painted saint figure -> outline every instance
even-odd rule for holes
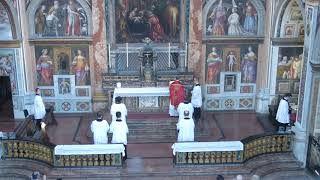
[[[244,23],[243,27],[244,25],[244,30],[248,33],[255,34],[256,32],[256,28],[257,14],[254,8],[250,2],[246,2],[245,17]]]
[[[300,78],[301,68],[301,59],[299,59],[303,57],[302,56],[301,54],[299,58],[297,57],[294,58],[290,67],[291,77],[292,79],[296,79]]]
[[[41,5],[41,9],[39,10],[38,11],[35,16],[35,33],[39,35],[40,36],[42,36],[44,32],[45,28],[46,19],[46,15],[47,15],[45,11],[46,10],[46,6],[45,5]]]
[[[210,83],[217,83],[220,81],[218,80],[221,66],[222,60],[220,56],[219,56],[215,47],[213,47],[212,50],[212,52],[208,54],[207,63],[207,82]]]
[[[158,17],[150,11],[146,11],[146,14],[147,20],[149,24],[149,36],[153,41],[158,42],[162,41],[164,38],[164,31],[162,26],[160,22]]]
[[[80,21],[80,15],[79,10],[80,12],[81,8],[78,8],[74,1],[75,0],[70,0],[68,1],[67,10],[66,29],[66,34],[70,36],[80,36],[80,30],[81,26]]]
[[[212,27],[212,34],[215,35],[225,35],[224,26],[225,26],[226,14],[224,7],[222,5],[222,0],[220,0],[218,6],[214,9],[209,17],[209,18],[213,20]]]
[[[166,31],[170,37],[174,37],[176,36],[178,32],[179,16],[179,11],[177,6],[173,3],[169,1],[167,1],[167,6],[164,11],[164,16],[167,22],[166,26],[165,27]]]
[[[56,11],[53,9],[52,8],[49,12],[47,17],[46,18],[46,23],[45,30],[44,34],[47,36],[58,36],[58,22],[59,20],[56,15]]]
[[[55,12],[55,16],[56,16],[58,20],[57,25],[57,31],[59,36],[63,36],[65,32],[65,18],[64,18],[66,14],[65,10],[60,5],[58,0],[55,0],[53,5],[50,10],[53,9]]]
[[[48,56],[48,49],[44,49],[40,52],[42,53],[37,62],[37,66],[36,67],[39,75],[39,79],[38,80],[40,85],[52,85],[53,79],[53,65],[52,60],[50,56]]]
[[[245,54],[241,63],[241,67],[242,77],[243,82],[250,83],[255,83],[256,79],[256,74],[257,58],[256,54],[253,51],[251,46],[248,47],[248,52]]]
[[[228,30],[228,35],[233,36],[239,36],[243,33],[242,28],[240,24],[240,17],[238,13],[237,14],[237,10],[236,8],[232,8],[232,13],[228,18],[228,25],[229,23]]]
[[[76,76],[76,85],[86,85],[88,76],[89,68],[88,62],[87,61],[83,55],[82,56],[82,51],[79,49],[77,50],[77,54],[74,58],[72,63],[74,72]]]
[[[231,71],[231,73],[234,69],[233,68],[235,64],[237,64],[236,60],[237,62],[236,56],[235,56],[233,51],[230,51],[226,59],[227,59],[228,67],[228,71]]]

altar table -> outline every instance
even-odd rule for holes
[[[169,87],[142,87],[140,88],[116,88],[115,87],[113,99],[114,98],[118,96],[123,97],[140,97],[157,96],[169,96]]]
[[[87,145],[57,145],[54,149],[54,154],[57,155],[84,155],[103,154],[118,154],[122,153],[122,156],[125,156],[125,149],[123,144],[89,144]]]

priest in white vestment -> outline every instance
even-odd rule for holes
[[[200,119],[201,115],[202,98],[201,87],[197,78],[194,78],[194,84],[195,84],[191,92],[192,94],[191,100],[191,104],[192,104],[194,109],[193,116],[193,117],[196,122]]]
[[[118,111],[117,113],[116,111],[116,120],[111,123],[110,128],[110,133],[113,133],[112,139],[111,143],[119,143],[124,144],[125,148],[125,154],[124,159],[127,159],[127,135],[129,132],[129,130],[126,121],[123,121],[122,118],[122,113]]]
[[[279,126],[278,124],[278,131],[280,131],[280,129],[279,127],[282,126],[284,127],[284,130],[282,131],[286,131],[286,127],[289,123],[290,122],[290,118],[291,108],[290,108],[288,100],[292,95],[289,93],[288,93],[284,95],[284,96],[280,101],[277,112],[276,117],[277,122],[278,120]]]
[[[177,141],[180,142],[187,142],[194,141],[194,131],[195,125],[193,119],[189,117],[192,116],[192,112],[191,114],[188,110],[185,110],[184,113],[184,118],[182,119],[177,123],[178,137]]]
[[[124,121],[126,121],[127,115],[127,109],[125,104],[123,103],[122,102],[122,98],[119,96],[115,98],[115,104],[114,102],[111,106],[110,113],[112,117],[112,121],[113,123],[116,119],[116,112],[121,112],[122,117],[120,118]]]
[[[37,128],[40,129],[41,129],[41,122],[43,118],[44,118],[46,113],[45,106],[43,102],[42,97],[40,95],[40,90],[41,89],[37,88],[34,90],[36,91],[36,95],[34,101],[34,108],[33,113],[34,111],[34,117],[36,121]]]
[[[102,119],[104,118],[103,117],[101,112],[98,112],[97,115],[97,119],[92,122],[91,125],[91,130],[93,134],[94,145],[95,144],[108,144],[108,138],[107,134],[109,130],[109,125],[107,121]]]
[[[180,120],[180,119],[184,119],[185,117],[185,111],[187,111],[191,114],[189,114],[189,118],[191,119],[194,111],[193,105],[190,103],[189,98],[186,98],[183,103],[180,103],[177,109],[179,116],[179,122]]]

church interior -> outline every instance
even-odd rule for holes
[[[158,179],[237,179],[306,180],[320,178],[320,0],[0,0],[0,179]],[[95,144],[91,124],[97,117],[97,112],[102,112],[104,118],[110,125],[114,120],[110,109],[119,95],[128,110],[126,120],[129,131],[127,138],[128,144],[111,143],[113,134],[106,132],[108,144]],[[184,101],[191,98],[195,86],[200,86],[200,118],[194,120],[194,141],[181,141],[177,139],[182,130],[176,130],[182,116],[168,114],[172,108],[177,109],[173,104],[178,95],[173,93],[172,82],[178,82],[183,86]],[[287,102],[290,121],[286,130],[281,131],[277,113],[283,100]],[[38,95],[42,97],[46,112],[42,121],[45,127],[37,128],[35,114],[35,99]],[[35,93],[36,88],[40,89],[40,95]],[[290,93],[289,101],[284,98]],[[200,81],[194,84],[195,78]]]

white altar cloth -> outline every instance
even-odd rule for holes
[[[125,149],[123,144],[88,144],[86,145],[57,145],[54,149],[54,154],[57,155],[77,155],[96,154],[115,154],[122,153],[123,156],[125,156]]]
[[[243,143],[239,141],[223,141],[219,142],[190,142],[178,143],[174,143],[172,146],[173,151],[173,155],[175,155],[177,151],[178,152],[202,152],[221,151],[243,151],[244,147]]]
[[[119,96],[122,97],[140,97],[157,96],[169,96],[169,87],[142,87],[140,88],[115,88],[114,90],[113,101],[114,103],[115,97]]]

